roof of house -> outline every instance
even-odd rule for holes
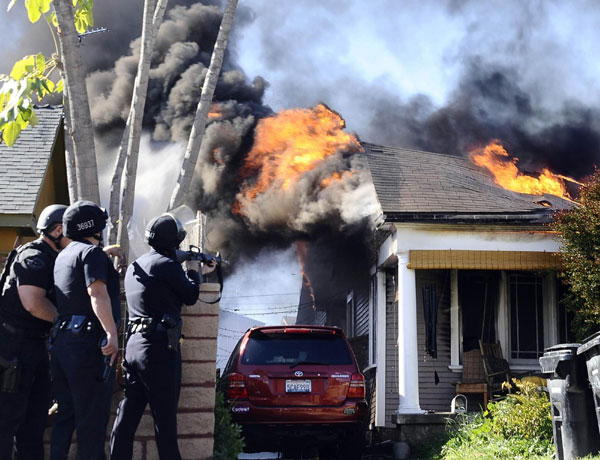
[[[39,123],[22,131],[19,137],[13,146],[9,147],[4,143],[0,143],[0,214],[32,214],[47,170],[62,118],[63,107],[47,107],[40,107],[35,110]]]
[[[381,207],[387,221],[420,220],[429,220],[434,219],[471,221],[475,220],[518,221],[541,222],[548,221],[553,211],[572,206],[570,201],[551,195],[530,195],[507,190],[494,183],[492,177],[484,170],[462,157],[395,147],[387,147],[362,142],[373,181]]]

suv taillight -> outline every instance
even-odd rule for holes
[[[248,395],[243,375],[238,373],[233,373],[227,377],[227,384],[225,389],[227,396],[229,400],[238,399],[236,400],[244,399],[248,399]]]
[[[358,398],[363,399],[365,396],[365,385],[364,376],[360,373],[352,374],[351,380],[347,395],[348,398]]]

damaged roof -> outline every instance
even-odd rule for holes
[[[386,221],[413,221],[434,220],[457,221],[523,221],[540,223],[549,221],[552,212],[572,206],[572,202],[553,195],[533,195],[514,192],[498,186],[486,171],[462,157],[395,147],[388,147],[362,142],[379,201]]]
[[[39,107],[35,110],[39,123],[22,131],[19,137],[13,146],[9,147],[4,143],[0,143],[0,215],[32,215],[37,202],[41,187],[47,172],[52,153],[62,121],[62,107]]]

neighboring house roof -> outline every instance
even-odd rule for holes
[[[57,136],[62,120],[63,107],[40,107],[35,109],[39,123],[22,131],[18,139],[12,147],[8,147],[5,143],[0,143],[0,215],[32,215],[37,202],[39,193],[46,174]]]
[[[484,220],[489,221],[512,221],[543,222],[549,221],[551,212],[572,206],[570,201],[551,195],[530,195],[507,190],[497,185],[486,171],[461,157],[402,148],[381,146],[362,142],[373,181],[381,207],[387,221],[430,220],[434,219],[458,221]]]

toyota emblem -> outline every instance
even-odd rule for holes
[[[301,371],[296,371],[295,374],[296,377],[301,377],[303,376],[303,372]]]

